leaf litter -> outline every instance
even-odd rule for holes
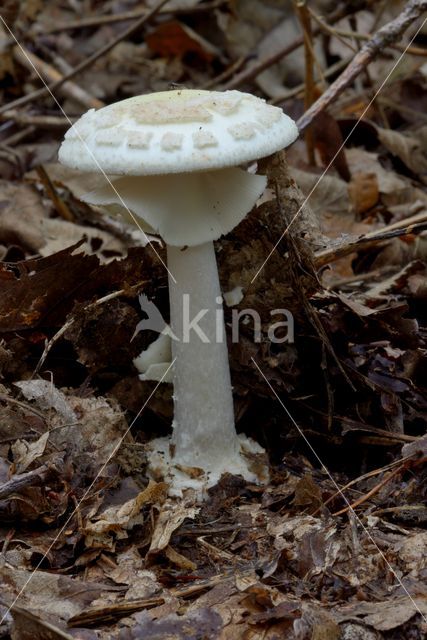
[[[145,294],[168,320],[167,276],[155,253],[165,258],[161,244],[149,245],[140,231],[81,202],[78,197],[100,178],[67,170],[56,163],[57,148],[69,123],[46,94],[22,106],[7,106],[40,87],[3,25],[0,29],[0,417],[1,638],[215,639],[382,640],[422,638],[427,631],[426,385],[426,99],[425,26],[356,129],[351,129],[415,31],[415,24],[398,44],[391,43],[313,122],[311,144],[303,135],[287,154],[260,163],[270,182],[263,201],[233,232],[216,243],[223,292],[238,289],[243,297],[224,313],[229,328],[233,310],[257,309],[261,318],[261,341],[255,340],[252,324],[242,324],[240,340],[230,351],[238,429],[262,443],[270,458],[271,480],[263,488],[226,474],[202,504],[169,498],[166,483],[148,480],[145,443],[169,431],[173,410],[171,385],[159,387],[140,379],[131,361],[157,337],[149,330],[132,337],[141,318],[137,295]],[[94,100],[106,104],[134,94],[180,86],[243,89],[271,99],[296,119],[303,114],[305,86],[304,42],[312,37],[317,95],[321,98],[334,63],[348,65],[348,56],[381,27],[400,16],[407,3],[358,0],[349,3],[318,0],[307,3],[312,34],[304,33],[291,2],[193,1],[167,3],[141,30],[121,41],[56,92],[68,116],[76,119]],[[27,50],[63,75],[118,36],[156,2],[69,3],[7,0],[1,15]],[[288,308],[295,321],[294,342],[271,345],[266,338],[275,308]],[[258,363],[269,384],[259,374],[252,359]],[[278,404],[276,393],[293,419]]]

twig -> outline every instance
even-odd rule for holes
[[[36,171],[47,193],[60,217],[65,220],[73,222],[74,218],[67,205],[58,195],[54,186],[48,174],[43,166],[41,165],[36,167]]]
[[[53,92],[65,83],[90,66],[101,57],[107,53],[120,42],[128,37],[138,30],[158,12],[169,0],[160,0],[157,4],[134,24],[91,55],[74,68],[60,79],[47,86],[41,88],[0,107],[0,114],[6,111],[29,103],[42,97],[47,93]],[[11,36],[12,33],[0,15],[0,20],[2,21]]]
[[[387,465],[373,470],[348,482],[347,484],[339,488],[339,490],[334,493],[326,499],[318,509],[312,514],[314,517],[321,512],[323,508],[338,497],[342,497],[343,493],[359,482],[369,479],[378,475],[386,471],[393,469],[397,466],[400,468],[407,460],[411,459],[411,456],[407,456],[397,460]]]
[[[375,494],[394,477],[402,472],[407,467],[403,464],[387,475],[376,485],[367,493],[362,496],[357,500],[351,504],[348,505],[342,509],[332,514],[333,516],[337,516],[342,515],[349,511],[353,511],[359,506],[364,503]]]
[[[354,47],[346,40],[349,38],[356,40],[365,41],[371,40],[372,36],[371,32],[366,34],[355,31],[341,29],[329,26],[327,23],[310,8],[308,9],[312,17],[319,25],[323,31],[337,38],[346,46],[355,51]],[[417,56],[427,57],[427,49],[425,48],[414,46],[406,47],[397,43],[390,43],[388,47],[395,50]]]
[[[425,211],[400,221],[358,237],[352,237],[347,244],[322,250],[315,253],[314,258],[316,267],[320,268],[353,252],[373,246],[396,237],[401,237],[407,235],[420,233],[427,229],[427,213]]]
[[[279,61],[300,47],[304,44],[304,37],[301,36],[288,45],[280,49],[273,54],[252,64],[249,68],[245,69],[233,78],[227,83],[220,88],[224,90],[236,88],[250,80],[252,80],[263,71]],[[347,9],[340,9],[333,13],[329,18],[330,23],[333,24],[338,21],[347,14],[349,10]],[[317,36],[321,32],[320,28],[314,28],[312,34],[313,37]]]
[[[317,15],[315,11],[308,6],[308,11],[313,19],[319,26],[321,30],[331,36],[336,38],[355,53],[356,51],[355,47],[347,41],[345,37],[343,37],[342,31],[326,23],[321,17]]]
[[[40,411],[36,409],[31,405],[22,402],[6,395],[0,394],[0,402],[12,404],[21,408],[36,415],[43,420],[45,419],[45,415]]]
[[[200,87],[202,89],[209,89],[213,87],[217,86],[226,80],[235,73],[240,70],[243,65],[248,60],[248,56],[242,56],[239,58],[219,75],[202,84]]]
[[[165,597],[161,595],[147,598],[137,598],[132,600],[115,603],[109,603],[103,607],[94,607],[77,614],[68,619],[67,624],[70,627],[90,626],[104,624],[113,621],[118,618],[129,615],[134,612],[158,606],[165,602]],[[208,578],[198,580],[196,583],[181,587],[173,587],[169,589],[169,595],[173,597],[188,599],[212,588],[217,585],[222,583],[231,578],[236,579],[236,571],[232,571],[218,574]],[[240,570],[237,574],[240,577],[248,574],[252,576],[253,568],[251,565],[248,570]]]
[[[353,81],[384,48],[399,38],[409,26],[427,10],[427,0],[410,0],[403,12],[395,19],[390,22],[380,29],[361,49],[355,56],[348,66],[340,76],[299,120],[297,124],[301,132],[305,130],[312,122],[316,116],[327,108],[334,99],[344,91]]]
[[[405,114],[406,113],[410,116],[418,118],[424,121],[427,121],[427,114],[420,110],[418,110],[408,107],[385,96],[378,96],[377,101],[378,102],[396,111],[399,111]],[[419,107],[423,108],[421,102]]]
[[[255,63],[243,70],[220,88],[223,90],[234,89],[259,75],[259,74],[279,61],[300,47],[304,44],[304,37],[302,36],[294,40],[294,42],[280,49],[274,54]]]
[[[0,146],[9,146],[17,144],[30,135],[32,135],[36,130],[35,126],[31,125],[13,134],[2,141]]]
[[[22,474],[17,474],[10,480],[0,485],[0,499],[4,499],[8,497],[12,494],[16,493],[29,486],[33,485],[37,480],[37,484],[39,484],[46,481],[49,476],[55,471],[52,465],[43,465],[36,469]]]
[[[299,94],[303,91],[305,87],[305,83],[302,83],[288,90],[279,96],[270,101],[271,104],[279,104]],[[352,58],[346,58],[338,61],[326,69],[323,73],[323,78],[327,79],[329,77],[340,71],[347,66]]]
[[[349,286],[355,283],[358,285],[364,282],[367,282],[376,278],[390,274],[395,273],[397,270],[395,266],[385,266],[374,270],[344,278],[337,280],[330,284],[326,288],[327,290],[336,291]]]
[[[147,9],[131,11],[117,14],[103,15],[99,15],[93,16],[79,20],[71,21],[57,24],[50,28],[44,31],[44,33],[53,33],[61,31],[85,28],[90,27],[96,27],[102,25],[128,21],[136,19],[147,14]],[[163,15],[168,14],[178,15],[183,14],[205,13],[220,7],[225,4],[227,4],[227,0],[213,0],[213,1],[198,5],[173,9],[165,9],[158,12]]]
[[[20,125],[33,125],[36,127],[46,129],[62,129],[67,128],[71,125],[69,121],[74,122],[74,118],[67,119],[60,116],[36,115],[32,115],[27,113],[23,113],[15,110],[9,110],[0,115],[0,121],[9,121],[11,120]]]
[[[300,0],[294,0],[294,7],[302,27],[304,38],[305,76],[305,85],[304,108],[306,112],[309,109],[315,100],[314,63],[315,58],[313,48],[313,37],[312,28],[309,11],[304,0],[303,4]],[[310,166],[315,166],[314,138],[312,129],[308,128],[305,133],[305,141],[307,153],[307,159]]]
[[[13,56],[16,61],[31,72],[34,72],[34,67],[47,82],[54,82],[61,81],[65,78],[59,71],[23,46],[24,45],[15,45],[12,50]],[[105,105],[104,103],[91,95],[72,81],[67,81],[62,84],[61,90],[63,94],[87,108],[99,108]]]

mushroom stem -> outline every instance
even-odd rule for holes
[[[239,443],[235,430],[232,392],[221,294],[213,241],[199,245],[183,249],[172,246],[167,247],[168,267],[176,282],[169,279],[171,326],[173,333],[178,339],[172,341],[172,356],[174,360],[174,418],[172,442],[175,463],[193,467],[199,467],[207,471],[213,471],[225,466],[227,459],[237,458]]]

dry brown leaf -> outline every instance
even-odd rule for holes
[[[415,131],[408,133],[403,133],[390,129],[385,129],[377,127],[378,136],[383,145],[394,155],[398,157],[403,163],[425,182],[427,181],[427,125]]]
[[[361,216],[372,208],[378,203],[379,197],[378,179],[376,173],[359,173],[353,175],[351,181],[348,186],[349,194],[354,212],[357,216]]]
[[[29,249],[33,252],[38,252],[45,242],[41,228],[41,223],[48,216],[48,212],[43,205],[40,194],[31,186],[25,183],[16,183],[0,180],[0,242],[7,244],[14,243]]]
[[[197,569],[197,565],[183,555],[178,552],[172,547],[169,544],[164,551],[164,554],[168,560],[184,571],[194,571]]]
[[[0,582],[2,594],[2,599],[12,602],[16,596],[20,593],[20,606],[30,609],[35,613],[39,613],[48,618],[52,616],[58,620],[65,620],[81,611],[84,605],[94,600],[103,591],[108,592],[108,586],[94,583],[77,582],[68,576],[56,575],[40,570],[34,572],[16,568],[10,565],[0,567]]]
[[[13,461],[14,473],[22,473],[27,470],[30,465],[38,458],[44,454],[49,436],[49,432],[46,432],[35,441],[30,443],[24,440],[18,440],[14,442],[11,448],[13,455]]]
[[[21,607],[14,605],[11,610],[14,622],[11,636],[12,640],[33,640],[39,638],[45,640],[73,640],[73,636],[51,623],[46,621]]]
[[[379,160],[377,154],[357,147],[347,149],[347,160],[352,174],[360,173],[369,174],[375,174],[377,177],[379,190],[382,202],[388,207],[390,207],[404,203],[411,204],[418,200],[423,202],[427,202],[427,196],[422,190],[415,187],[410,179],[400,175],[383,167]]]
[[[322,497],[320,489],[313,479],[311,475],[305,474],[296,485],[295,490],[295,496],[293,502],[293,504],[298,507],[302,507],[305,511],[309,507],[311,512],[316,511],[322,503]]]
[[[2,290],[2,295],[0,301],[0,331],[5,332],[31,328],[37,326],[53,307],[57,306],[71,297],[74,301],[78,283],[82,284],[99,263],[95,256],[71,255],[76,247],[70,247],[49,257],[15,263],[13,271],[7,264],[0,265],[0,282]],[[19,276],[15,276],[18,270]]]
[[[168,499],[162,506],[158,515],[153,533],[149,550],[149,555],[153,555],[163,550],[169,545],[170,539],[173,533],[183,522],[187,518],[194,519],[200,509],[194,506],[193,502],[188,503],[184,501],[177,501],[173,499]]]
[[[212,609],[207,609],[198,608],[194,610],[183,614],[179,616],[175,614],[167,615],[159,619],[152,619],[151,612],[145,612],[138,615],[138,624],[132,629],[123,630],[121,634],[121,640],[135,640],[143,638],[162,638],[170,640],[199,640],[204,639],[215,640],[219,640],[221,630],[223,623],[221,616]]]
[[[145,519],[141,511],[142,507],[146,504],[150,503],[155,503],[159,500],[163,500],[166,494],[167,486],[163,483],[156,483],[151,480],[148,486],[134,498],[124,503],[106,508],[93,522],[88,522],[85,524],[84,531],[86,538],[86,546],[91,547],[114,548],[116,539],[128,538],[128,531],[138,524],[143,524]]]
[[[384,602],[362,602],[345,606],[339,608],[338,613],[340,621],[352,619],[361,619],[365,624],[373,627],[379,631],[387,631],[398,628],[408,621],[420,612],[425,616],[427,615],[427,597],[418,597],[408,598],[406,595],[401,597],[392,599]]]
[[[216,57],[221,57],[220,51],[210,43],[199,35],[192,29],[183,23],[175,20],[160,25],[146,36],[145,40],[149,48],[156,54],[165,57],[177,57],[181,58],[189,54],[197,55],[198,57],[207,62],[211,62]]]

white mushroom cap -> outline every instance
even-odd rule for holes
[[[59,160],[65,165],[84,171],[100,171],[117,175],[147,175],[209,170],[239,165],[268,155],[291,144],[298,137],[298,130],[294,121],[283,113],[282,109],[267,104],[264,100],[249,94],[237,91],[174,90],[133,97],[108,106],[96,111],[92,109],[82,116],[67,132],[59,152]]]

